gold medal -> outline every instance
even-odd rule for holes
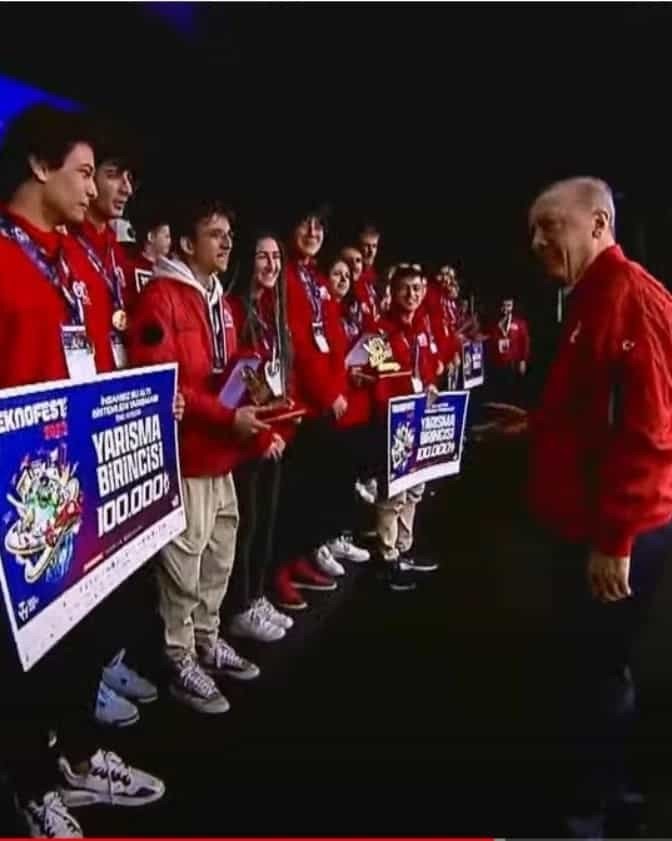
[[[127,328],[127,316],[125,311],[121,309],[114,311],[112,318],[112,322],[113,326],[116,330],[120,332],[124,332]]]

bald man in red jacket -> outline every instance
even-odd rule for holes
[[[657,581],[672,546],[672,295],[643,268],[627,258],[616,243],[614,202],[609,186],[595,178],[576,178],[553,185],[536,199],[528,215],[533,249],[548,274],[568,290],[566,319],[538,409],[527,417],[520,409],[506,431],[529,434],[530,456],[529,496],[531,509],[544,534],[544,554],[553,561],[555,636],[560,645],[552,660],[561,685],[553,695],[559,705],[562,744],[574,748],[567,798],[562,805],[566,836],[601,838],[609,806],[623,805],[625,741],[635,713],[635,691],[630,670],[630,651],[650,608]]]

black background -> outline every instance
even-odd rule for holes
[[[328,198],[336,208],[332,245],[347,237],[349,224],[362,214],[374,215],[385,229],[383,258],[456,262],[469,288],[486,304],[504,291],[515,291],[532,314],[552,312],[553,290],[538,281],[527,254],[525,211],[533,192],[551,179],[576,173],[605,177],[617,192],[619,235],[630,254],[667,281],[672,279],[672,252],[669,246],[669,71],[666,56],[672,19],[670,5],[589,3],[311,4],[159,3],[11,4],[0,10],[3,71],[119,116],[143,141],[145,156],[143,196],[165,202],[186,191],[219,192],[241,211],[240,225],[258,219],[276,221],[285,205],[299,197]]]

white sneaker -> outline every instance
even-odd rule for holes
[[[362,563],[370,560],[370,553],[366,550],[355,545],[349,537],[341,536],[328,544],[330,550],[334,558],[357,563]]]
[[[286,631],[292,628],[294,624],[294,620],[287,615],[277,610],[273,604],[264,596],[255,603],[270,622],[277,625]]]
[[[314,553],[314,560],[317,567],[321,572],[331,577],[344,576],[345,570],[341,564],[337,562],[332,553],[330,546],[338,541],[333,541],[322,546]]]
[[[270,642],[282,639],[285,635],[285,630],[277,624],[272,623],[260,608],[255,604],[246,611],[234,616],[230,624],[230,632],[234,635],[248,638],[263,642]]]
[[[259,676],[260,670],[258,666],[242,657],[227,643],[219,637],[214,647],[197,646],[201,666],[206,672],[225,675],[241,680],[250,680]]]
[[[70,814],[58,792],[54,791],[46,793],[41,801],[31,800],[21,809],[28,828],[29,836],[35,838],[84,838],[82,829],[77,820]]]
[[[99,749],[89,760],[90,768],[87,774],[75,774],[68,761],[63,757],[59,759],[59,768],[66,782],[66,787],[62,788],[60,793],[66,805],[74,808],[97,804],[104,804],[120,806],[141,806],[158,800],[165,794],[165,785],[161,780],[147,773],[125,764],[121,758],[112,752]]]
[[[137,707],[127,699],[118,694],[102,680],[99,685],[95,710],[95,720],[102,725],[122,728],[136,724],[140,717]]]
[[[377,494],[373,493],[369,487],[369,483],[364,483],[358,480],[355,484],[356,493],[367,503],[371,505],[375,504],[377,498]]]
[[[205,673],[191,653],[185,653],[181,659],[173,664],[174,674],[169,689],[172,696],[181,702],[198,712],[208,714],[222,714],[230,710],[230,704],[211,677]]]
[[[154,685],[126,665],[123,661],[125,650],[121,650],[103,671],[103,682],[118,694],[136,703],[150,703],[156,701],[158,697],[158,690]]]

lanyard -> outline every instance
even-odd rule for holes
[[[110,244],[108,248],[108,255],[112,264],[111,275],[104,263],[84,236],[77,234],[77,240],[84,249],[89,259],[93,266],[104,278],[106,282],[113,299],[115,310],[124,310],[124,306],[120,270],[116,262],[113,246]]]
[[[444,316],[444,318],[451,327],[455,326],[457,322],[457,315],[455,302],[444,295],[442,295],[441,300]]]
[[[261,341],[266,352],[271,354],[272,359],[275,360],[277,352],[279,329],[278,318],[276,313],[276,323],[273,328],[262,316],[258,306],[251,302],[249,309],[249,314],[251,318],[259,327],[259,333],[255,332],[255,337],[260,334]]]
[[[322,303],[322,298],[320,288],[311,272],[305,266],[299,266],[299,275],[303,283],[307,294],[311,302],[313,313],[313,323],[320,326],[323,324]]]
[[[5,215],[0,215],[0,235],[16,243],[41,274],[62,294],[71,312],[71,324],[83,326],[85,322],[84,317],[83,302],[87,294],[86,284],[77,281],[70,283],[71,271],[61,250],[55,260],[50,260],[44,251],[21,226],[12,222]]]
[[[367,280],[366,285],[366,289],[372,316],[376,321],[378,317],[377,301],[373,283]]]
[[[508,315],[500,321],[498,325],[500,330],[505,338],[508,338],[511,326],[512,320],[512,315]]]
[[[420,374],[420,346],[417,335],[414,335],[411,343],[403,332],[402,334],[403,339],[409,349],[411,357],[413,374],[413,378],[421,379]]]

